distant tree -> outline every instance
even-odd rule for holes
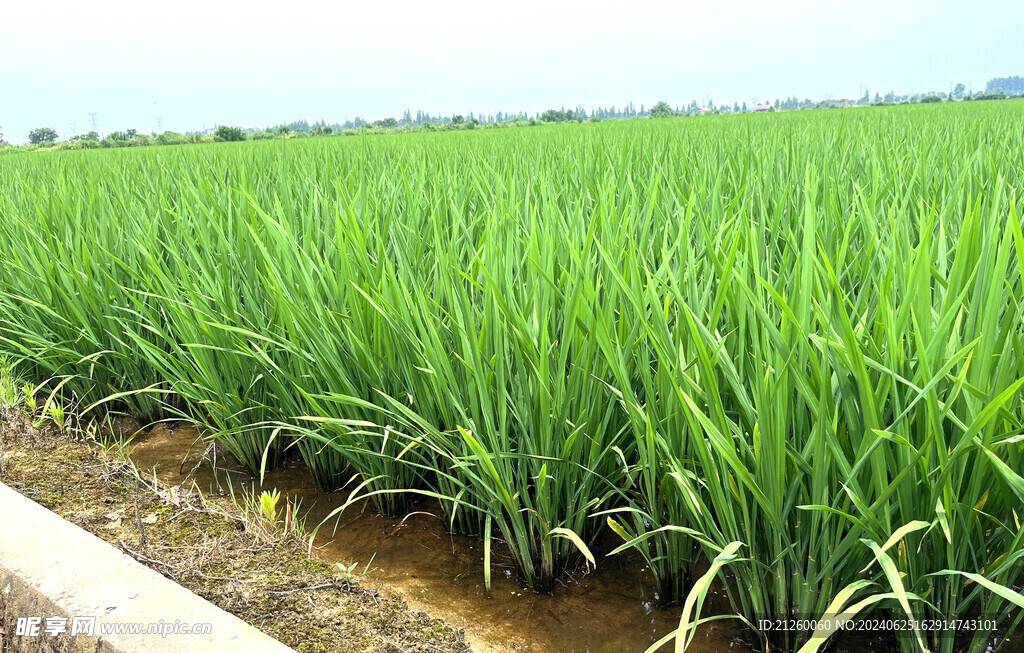
[[[137,130],[133,129],[130,129],[125,131],[116,131],[109,134],[107,140],[124,145],[128,144],[128,142],[134,140],[138,135]]]
[[[154,138],[159,145],[177,145],[181,144],[185,141],[185,137],[182,134],[171,131],[165,131]]]
[[[572,110],[567,110],[549,109],[542,114],[540,118],[542,122],[568,122],[577,120],[580,117]]]
[[[954,88],[952,93],[953,98],[959,99],[963,97],[965,90],[965,85],[962,83],[957,83]]]
[[[332,128],[328,126],[324,125],[318,125],[311,130],[311,134],[318,136],[326,136],[332,134],[333,132]]]
[[[995,91],[975,94],[972,99],[975,100],[1001,100],[1010,97],[1004,90],[997,90]]]
[[[97,142],[101,139],[98,133],[94,131],[87,132],[89,133],[74,136],[69,140],[73,142]]]
[[[392,117],[376,120],[372,125],[376,128],[392,129],[398,126],[398,121]]]
[[[989,93],[1001,90],[1009,94],[1020,94],[1024,93],[1024,77],[1018,76],[1010,76],[1012,77],[994,78],[989,80],[986,86],[986,92]]]
[[[454,115],[451,119],[451,123],[457,125],[461,124],[466,121],[463,115]]]
[[[938,95],[934,94],[930,94],[922,97],[920,100],[921,103],[937,103],[942,102],[942,98]]]
[[[649,109],[650,118],[662,118],[673,117],[677,115],[677,112],[669,105],[665,101],[660,101]]]
[[[246,140],[246,136],[240,127],[232,127],[221,125],[216,130],[214,134],[214,140],[226,142],[237,142]]]
[[[38,145],[44,143],[51,143],[57,141],[59,134],[53,129],[44,127],[32,130],[29,134],[29,140],[34,145]]]
[[[288,135],[292,130],[288,125],[281,125],[276,130],[279,135],[284,136]]]
[[[4,139],[3,133],[2,131],[2,127],[0,127],[0,148],[9,146],[9,142],[8,144]]]

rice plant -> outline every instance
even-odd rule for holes
[[[145,422],[173,416],[194,421],[255,474],[274,466],[295,448],[322,489],[348,487],[351,504],[368,498],[380,512],[399,516],[424,495],[441,501],[451,532],[484,538],[485,566],[495,546],[508,548],[525,583],[547,593],[562,575],[602,561],[599,536],[607,527],[648,562],[662,604],[686,603],[678,641],[689,641],[712,582],[724,585],[735,614],[757,631],[762,620],[876,613],[927,619],[987,616],[998,625],[956,635],[929,630],[899,638],[906,650],[979,651],[1020,621],[1024,575],[1024,442],[1022,436],[1024,246],[1020,210],[1024,163],[1019,101],[545,127],[534,129],[10,156],[0,163],[0,352],[42,396],[89,411],[125,411]],[[771,650],[814,650],[841,633],[760,632]]]

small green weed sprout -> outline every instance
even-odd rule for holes
[[[358,571],[359,562],[352,562],[348,564],[341,563],[339,562],[334,564],[337,569],[335,573],[339,580],[340,585],[347,591],[352,591],[359,586],[361,582],[373,569],[371,566],[376,554],[373,554],[361,572]]]

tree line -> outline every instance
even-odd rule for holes
[[[143,134],[134,129],[112,132],[103,137],[94,130],[62,141],[58,132],[51,127],[41,127],[28,132],[30,147],[38,148],[77,149],[109,148],[283,139],[366,133],[386,133],[398,131],[449,131],[537,125],[547,123],[591,122],[645,118],[665,118],[711,114],[731,114],[765,110],[780,111],[955,101],[1007,99],[1024,95],[1024,76],[989,79],[984,92],[969,93],[961,82],[948,92],[905,94],[899,95],[892,91],[872,96],[868,90],[859,98],[813,100],[790,97],[748,106],[746,102],[716,105],[710,98],[703,104],[694,99],[687,105],[673,106],[662,100],[647,108],[642,103],[638,109],[631,101],[622,107],[595,107],[589,110],[583,107],[550,109],[530,115],[526,112],[499,112],[477,115],[473,114],[433,115],[427,112],[406,110],[400,119],[390,117],[369,121],[358,117],[343,123],[329,124],[323,120],[311,124],[303,120],[257,129],[221,125],[211,130],[180,133],[172,131]],[[0,148],[11,147],[0,130]]]

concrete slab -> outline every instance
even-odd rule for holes
[[[35,652],[190,653],[213,651],[220,653],[287,653],[293,650],[138,562],[117,549],[0,483],[0,630],[0,650],[21,653]],[[90,618],[94,618],[91,634],[71,634],[73,627],[88,629]],[[38,622],[21,621],[22,633],[18,634],[18,618],[39,618]],[[27,634],[35,625],[39,634]]]

